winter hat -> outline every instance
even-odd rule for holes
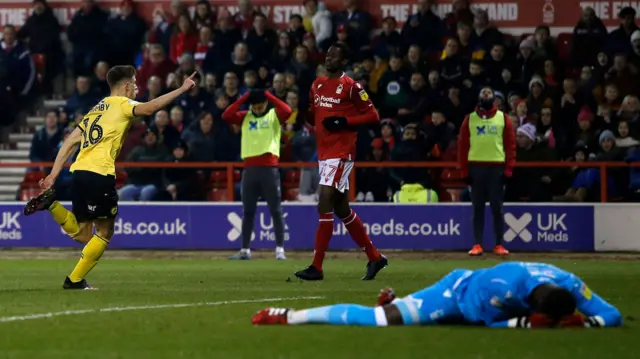
[[[521,42],[519,48],[522,49],[526,48],[533,49],[535,48],[535,42],[532,37],[528,37]]]
[[[516,132],[518,135],[522,135],[530,139],[531,140],[535,140],[536,134],[536,127],[532,124],[528,123],[518,127],[518,128]]]
[[[583,107],[580,111],[578,115],[577,120],[579,122],[585,121],[589,122],[593,121],[594,117],[593,113],[592,113],[588,107]]]
[[[612,132],[613,131],[607,130],[606,130],[602,132],[599,137],[599,143],[602,144],[602,142],[606,140],[610,140],[615,141],[615,137]]]
[[[505,97],[503,93],[499,91],[494,91],[494,96],[495,98],[499,98],[503,100],[503,102],[506,101]]]
[[[537,76],[533,76],[530,81],[529,84],[529,89],[531,92],[532,87],[536,84],[540,85],[544,90],[545,86],[544,82],[541,77]]]
[[[631,39],[632,44],[635,40],[636,40],[640,39],[640,30],[635,30],[632,34]]]

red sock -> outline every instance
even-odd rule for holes
[[[320,215],[318,227],[316,233],[314,248],[314,255],[312,265],[321,272],[322,270],[323,261],[324,259],[326,250],[328,249],[329,243],[333,233],[333,227],[334,213],[325,213]]]
[[[380,259],[380,254],[376,248],[371,241],[360,218],[356,214],[352,209],[350,215],[342,219],[342,221],[347,229],[352,239],[366,254],[370,262]]]

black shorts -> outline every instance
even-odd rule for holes
[[[76,170],[72,174],[72,211],[78,222],[87,222],[99,219],[110,219],[115,218],[118,212],[118,197],[115,176],[109,175],[103,175],[89,171]]]

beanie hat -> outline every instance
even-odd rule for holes
[[[636,40],[640,39],[640,30],[635,30],[632,34],[631,39],[632,44],[635,40]]]
[[[544,82],[541,77],[537,76],[533,76],[530,81],[529,84],[529,89],[531,92],[532,87],[536,84],[540,85],[544,90],[545,86]]]
[[[582,122],[584,121],[589,122],[593,121],[594,116],[593,114],[588,107],[586,107],[586,106],[582,108],[579,113],[577,119],[578,122]]]
[[[532,124],[528,123],[518,127],[518,128],[516,132],[518,135],[522,135],[530,139],[531,140],[535,140],[536,134],[536,127]]]
[[[528,37],[521,42],[519,48],[522,49],[526,48],[533,49],[535,48],[535,43],[532,37]]]
[[[599,143],[602,144],[602,142],[606,140],[610,140],[615,141],[615,137],[612,132],[613,131],[607,130],[606,130],[602,132],[599,137]]]

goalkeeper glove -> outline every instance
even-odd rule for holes
[[[323,121],[323,125],[327,130],[331,132],[335,132],[343,130],[347,127],[347,121],[346,117],[340,116],[332,116],[325,118]]]
[[[396,297],[396,295],[392,288],[381,289],[377,302],[377,306],[383,306],[391,303]]]
[[[584,328],[586,325],[584,316],[578,313],[573,313],[575,314],[567,315],[561,318],[559,323],[559,327],[564,328]]]

